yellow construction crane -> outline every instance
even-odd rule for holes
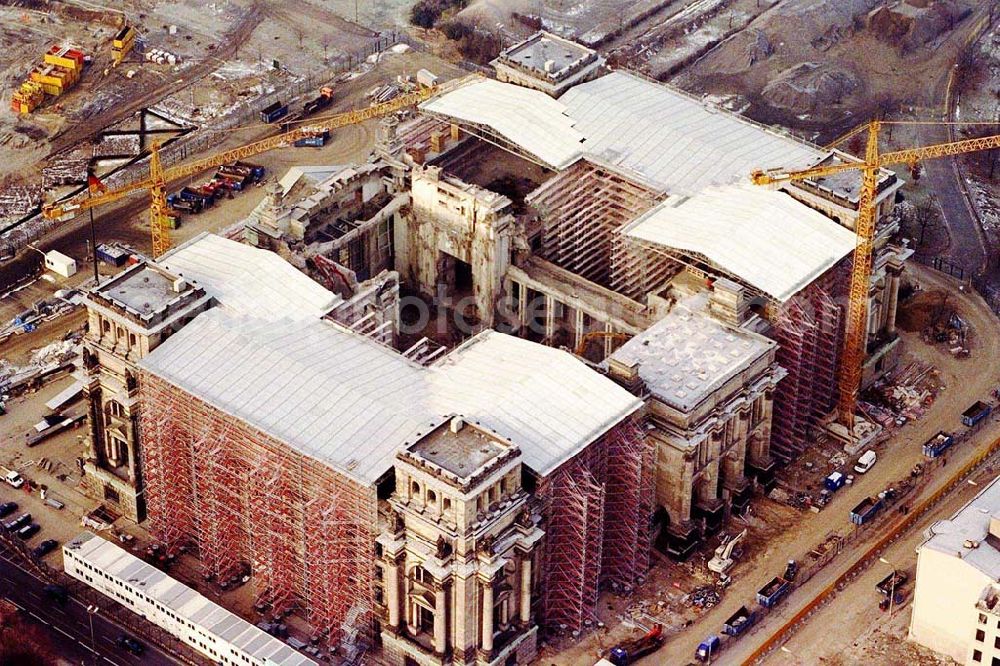
[[[861,171],[862,179],[856,227],[856,248],[854,254],[849,296],[848,318],[840,372],[838,413],[841,423],[853,433],[856,406],[866,349],[869,283],[871,278],[873,245],[876,229],[876,212],[875,208],[879,170],[889,165],[906,164],[912,167],[922,160],[956,155],[983,150],[1000,148],[1000,135],[996,135],[879,154],[878,139],[882,121],[871,121],[868,125],[868,134],[865,155],[863,161],[832,164],[799,170],[774,169],[754,171],[750,176],[755,184],[764,185],[812,179],[849,171]]]
[[[47,206],[42,211],[47,219],[58,219],[121,199],[139,190],[149,190],[151,195],[150,226],[152,241],[152,257],[157,257],[170,248],[170,219],[166,199],[166,184],[177,179],[195,175],[204,171],[290,144],[296,140],[388,115],[426,100],[438,91],[438,87],[424,87],[413,92],[402,94],[387,102],[315,120],[315,125],[305,126],[185,164],[163,168],[157,144],[151,147],[149,177],[97,194],[84,192],[68,200]]]

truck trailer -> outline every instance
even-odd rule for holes
[[[935,458],[940,456],[949,448],[953,445],[954,439],[952,435],[942,431],[940,431],[927,441],[923,446],[923,454],[929,458]]]
[[[790,582],[779,576],[774,578],[758,591],[756,597],[759,604],[767,608],[771,608],[779,602],[790,590]]]
[[[962,413],[962,423],[969,427],[975,426],[989,416],[992,408],[987,404],[982,401],[977,401]]]
[[[859,526],[864,524],[874,518],[883,507],[883,503],[881,499],[876,497],[867,497],[850,511],[850,519],[852,523]]]

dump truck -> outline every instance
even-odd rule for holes
[[[987,404],[982,401],[977,401],[962,413],[962,423],[969,427],[973,427],[988,417],[991,412],[992,408]]]
[[[751,627],[757,621],[757,614],[755,610],[750,610],[745,606],[741,606],[723,625],[722,632],[730,636],[737,636]]]
[[[326,108],[333,102],[333,90],[328,87],[321,88],[319,96],[305,103],[303,107],[303,114],[308,115]]]
[[[767,608],[770,608],[777,604],[790,590],[790,582],[779,576],[776,576],[757,592],[756,597],[759,604]]]
[[[876,516],[883,506],[882,500],[876,497],[868,497],[863,500],[850,511],[850,519],[852,523],[859,526],[864,524]]]
[[[943,431],[939,432],[923,444],[923,454],[929,458],[935,458],[940,456],[949,448],[953,445],[954,439],[952,435]]]
[[[908,582],[909,578],[908,574],[904,571],[898,570],[894,570],[886,577],[876,584],[876,590],[884,596],[888,596],[899,589]]]
[[[649,632],[641,637],[618,645],[611,649],[606,659],[615,666],[628,666],[642,657],[658,650],[663,644],[665,640],[661,624],[655,624]]]
[[[260,120],[265,123],[273,123],[285,116],[288,112],[288,106],[280,101],[275,101],[260,111]]]

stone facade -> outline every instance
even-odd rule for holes
[[[456,416],[396,455],[394,492],[389,501],[393,518],[377,539],[379,581],[381,585],[383,660],[390,664],[461,665],[529,664],[535,658],[538,630],[533,617],[532,596],[537,577],[536,547],[543,535],[528,507],[529,494],[521,487],[521,454],[515,445]]]
[[[86,379],[84,394],[89,406],[90,435],[84,458],[83,490],[90,497],[105,504],[116,513],[138,522],[145,518],[139,430],[139,395],[137,363],[172,333],[210,306],[211,300],[204,291],[150,264],[140,263],[100,285],[87,296],[88,328],[84,341]]]

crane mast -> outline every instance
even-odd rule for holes
[[[1000,148],[1000,135],[990,136],[883,153],[879,152],[878,138],[882,123],[876,120],[867,124],[868,132],[864,161],[839,163],[798,170],[774,169],[753,171],[751,181],[759,185],[766,185],[806,180],[851,171],[860,171],[862,176],[856,227],[856,244],[852,265],[847,319],[838,384],[838,419],[852,433],[867,349],[869,296],[877,218],[876,205],[879,172],[884,167],[896,164],[913,165],[923,160],[957,155],[976,151]],[[852,136],[860,130],[854,130],[846,136]]]

